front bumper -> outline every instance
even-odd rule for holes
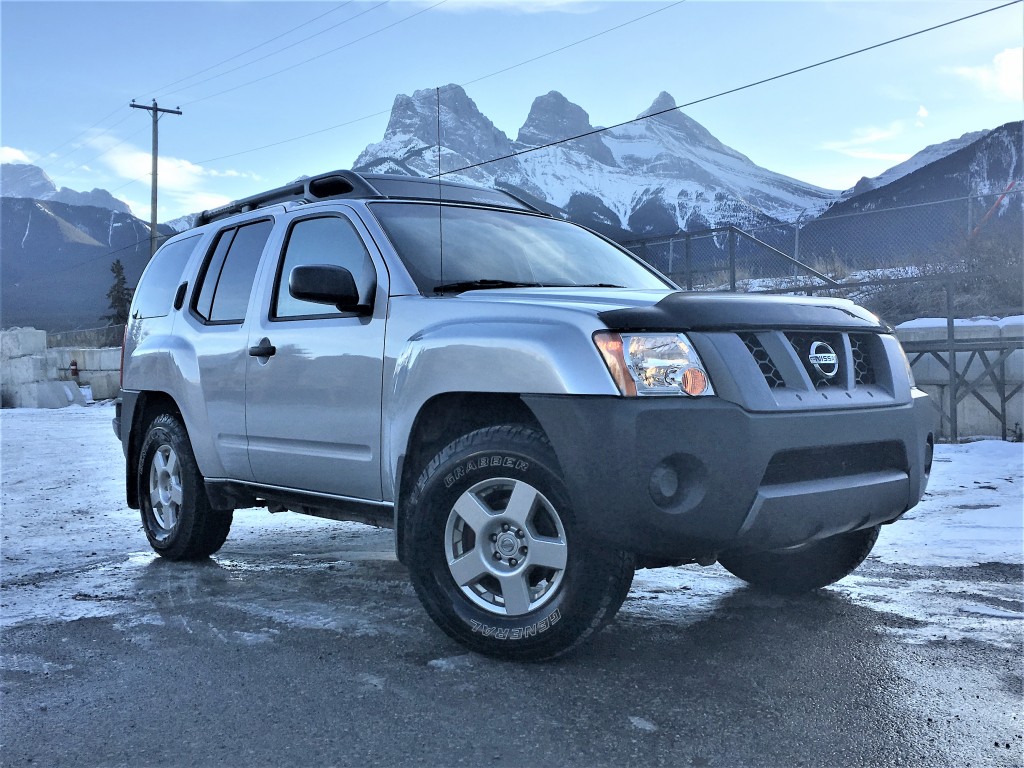
[[[906,405],[824,411],[753,413],[718,398],[639,398],[530,396],[524,398],[551,440],[583,530],[607,544],[646,557],[674,560],[695,559],[734,549],[774,549],[793,546],[841,533],[895,520],[920,500],[926,485],[935,413],[924,396],[916,396]]]

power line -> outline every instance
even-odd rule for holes
[[[406,22],[441,5],[445,4],[448,0],[441,0],[433,4],[399,20],[364,35],[340,46],[328,50],[292,65],[252,80],[184,103],[185,107],[208,100],[263,81],[292,70],[328,55],[351,46]]]
[[[465,87],[510,71],[608,34],[682,4],[688,0],[677,0],[677,1],[604,30],[517,63],[461,83],[458,87]],[[219,161],[297,141],[390,113],[391,109],[387,108],[382,110],[330,126],[256,147],[199,161],[200,165]],[[446,91],[446,86],[439,90]]]
[[[292,33],[328,15],[336,12],[351,4],[354,0],[347,1],[296,26],[262,42],[212,65],[153,90],[160,92],[172,87],[241,57]],[[332,26],[316,34],[321,34],[335,27]],[[298,41],[301,42],[311,39],[314,35]],[[178,91],[169,91],[173,93]]]
[[[177,93],[211,81],[259,62],[272,57],[325,33],[350,22],[387,4],[390,0],[383,1],[340,22],[305,38],[296,41],[265,55],[199,81],[170,92]]]
[[[504,68],[462,83],[459,86],[464,87],[515,69],[525,65],[564,51],[581,44],[618,30],[684,3],[688,0],[678,0],[642,15],[602,31],[563,46]]]
[[[153,90],[162,90],[195,77],[223,64],[238,58],[287,35],[351,4],[354,0],[347,1],[296,26],[215,64],[198,71]],[[44,153],[40,157],[45,158],[70,143],[87,134],[102,123],[121,112],[123,108],[122,104],[83,130]],[[78,146],[52,159],[51,167],[61,160],[80,150],[82,146]],[[100,138],[127,120],[129,116],[125,116],[98,134],[95,138]],[[75,167],[78,168],[103,156],[105,152]],[[117,145],[123,144],[125,139]],[[325,32],[334,27],[329,27]]]
[[[488,160],[444,172],[429,178],[458,173],[570,142],[636,123],[759,86],[899,42],[1024,2],[1024,0],[1011,0],[1010,2],[894,38],[811,64],[685,103],[651,113],[607,127],[600,128]]]

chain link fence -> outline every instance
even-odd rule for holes
[[[960,284],[954,308],[963,313],[977,309],[988,314],[1020,314],[1023,276],[1020,272],[1024,250],[1024,187],[1001,192],[890,208],[823,214],[817,218],[744,230],[727,227],[630,242],[625,245],[687,290],[752,292],[788,290],[805,285],[817,289],[843,284],[840,294],[871,305],[891,322],[902,322],[925,310],[940,315],[946,312],[945,289],[929,280],[885,283],[894,279],[956,275]],[[1003,275],[1016,269],[1020,278],[1006,281]],[[998,278],[984,277],[991,272],[1000,273]]]

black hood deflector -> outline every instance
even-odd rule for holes
[[[873,314],[847,300],[823,298],[741,294],[677,293],[670,294],[653,306],[627,308],[600,312],[599,317],[610,329],[620,331],[735,331],[825,329],[834,331],[891,333],[892,329]]]

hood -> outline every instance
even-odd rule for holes
[[[476,290],[460,293],[455,300],[506,304],[529,305],[541,307],[551,307],[597,315],[611,310],[638,309],[654,306],[669,294],[668,289],[619,289],[584,287],[554,287],[550,288],[523,288]]]
[[[845,299],[747,294],[699,294],[678,292],[668,295],[652,306],[639,306],[600,312],[599,317],[609,328],[626,331],[688,330],[700,331],[781,330],[825,329],[838,332],[892,332],[891,328],[871,312]]]
[[[845,299],[747,294],[669,292],[656,290],[580,288],[525,288],[469,291],[459,295],[458,301],[519,304],[558,308],[596,315],[610,329],[623,331],[714,331],[827,329],[836,332],[893,332],[890,327],[869,311]]]

